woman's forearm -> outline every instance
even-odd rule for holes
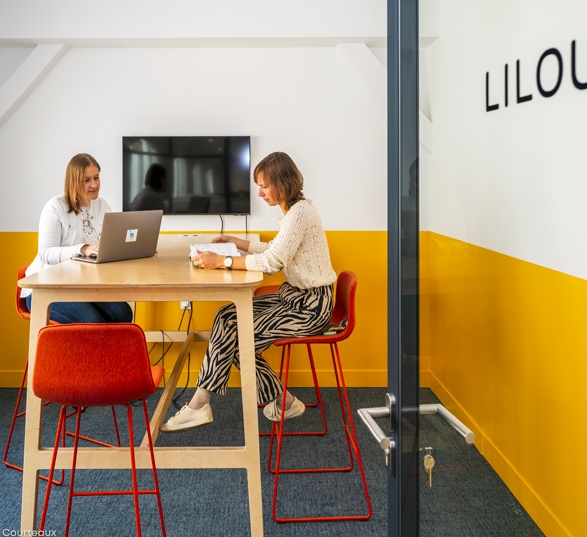
[[[233,236],[229,235],[220,235],[212,240],[213,243],[231,242],[234,243],[238,250],[243,251],[247,253],[250,245],[250,241]]]

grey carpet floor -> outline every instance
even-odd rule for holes
[[[420,486],[420,537],[539,537],[543,535],[474,447],[467,445],[439,416],[422,416],[420,446],[433,445],[436,462],[432,488],[428,487],[422,465],[417,476]],[[250,535],[246,474],[244,470],[158,470],[168,536],[245,537]],[[273,477],[266,468],[269,446],[269,438],[260,438],[265,536],[270,537],[364,536],[383,537],[388,536],[387,515],[387,487],[383,453],[355,413],[358,408],[384,405],[385,389],[350,389],[349,393],[373,509],[373,516],[368,521],[354,521],[307,523],[276,523],[271,517]],[[315,514],[364,513],[367,507],[362,497],[358,471],[348,473],[285,475],[280,478],[279,515],[311,516]],[[135,535],[132,497],[74,498],[71,536],[120,537]],[[284,441],[283,465],[328,464],[344,464],[346,453],[343,428],[339,426],[338,400],[334,389],[324,389],[323,393],[330,430],[326,437],[291,438]],[[226,396],[213,398],[214,424],[181,434],[159,436],[157,445],[239,445],[244,443],[239,389],[230,389]],[[21,473],[1,465],[0,470],[0,531],[16,531],[20,528]],[[83,470],[76,473],[76,484],[81,488],[129,488],[130,474],[124,471]],[[85,433],[106,441],[113,441],[114,437],[109,409],[87,409],[82,420]],[[63,534],[67,487],[53,487],[47,529]],[[16,389],[0,389],[0,448],[4,448],[17,393]],[[141,512],[144,537],[159,535],[159,521],[153,497],[141,497]],[[18,421],[10,453],[10,462],[22,462],[23,419]],[[46,409],[44,445],[52,445],[53,435],[50,424],[55,423],[57,408],[50,404]],[[309,408],[303,418],[290,421],[291,427],[308,428],[318,425],[317,410]],[[308,403],[312,398],[312,390],[299,388],[295,394]],[[148,470],[140,470],[139,483],[149,487],[150,477]],[[421,390],[421,402],[436,402],[434,395],[428,390]],[[269,430],[269,422],[260,414],[260,430]],[[156,394],[148,401],[151,411],[157,402]],[[138,439],[142,437],[142,429],[137,418]],[[190,398],[191,392],[181,397],[179,404]],[[42,495],[45,486],[43,481],[38,489]],[[124,426],[125,420],[121,411],[120,421]]]

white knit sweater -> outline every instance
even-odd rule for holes
[[[257,270],[271,275],[283,269],[285,279],[290,285],[302,289],[313,288],[333,284],[336,280],[336,274],[332,268],[327,241],[318,212],[309,200],[301,200],[292,206],[289,210],[280,220],[280,230],[273,240],[268,243],[257,241],[251,241],[246,259],[246,270]]]

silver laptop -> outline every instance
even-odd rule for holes
[[[140,258],[153,256],[156,252],[163,212],[162,210],[149,210],[144,211],[110,212],[105,214],[102,229],[98,252],[97,256],[76,256],[71,259],[92,263],[102,263]]]

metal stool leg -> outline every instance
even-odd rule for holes
[[[74,438],[71,472],[64,537],[69,536],[73,497],[86,496],[117,495],[132,495],[134,504],[137,537],[142,535],[139,504],[139,495],[155,494],[161,523],[162,536],[166,537],[166,533],[159,484],[157,474],[152,440],[149,425],[150,425],[147,408],[146,401],[142,399],[143,411],[147,432],[152,468],[154,489],[139,489],[138,484],[136,462],[135,458],[132,408],[131,404],[126,404],[128,421],[129,445],[132,479],[132,489],[117,491],[75,491],[75,478],[79,441],[84,439],[79,433],[83,410],[80,406],[75,410],[76,420],[75,432],[71,433]],[[68,416],[66,407],[62,407],[60,413],[49,476],[50,481],[53,477],[59,446],[59,439],[63,434]],[[44,530],[49,503],[51,488],[51,481],[47,486],[39,528],[39,532]]]
[[[313,358],[310,358],[311,373],[312,373],[315,396],[315,402],[305,403],[305,408],[314,408],[318,407],[320,410],[322,422],[322,427],[320,430],[312,431],[296,431],[298,432],[288,431],[284,432],[284,436],[304,436],[325,435],[327,432],[327,424],[322,400],[319,387],[316,370],[314,365]],[[279,378],[283,380],[283,368],[286,349],[284,345],[282,352],[280,365]],[[259,437],[273,437],[272,431],[259,432]],[[273,459],[272,458],[273,441],[270,440],[269,460]],[[268,468],[272,473],[271,463],[269,463]],[[260,409],[266,405],[258,405]]]
[[[12,438],[17,419],[24,417],[26,415],[26,411],[19,412],[20,404],[27,377],[28,367],[28,361],[27,359],[17,398],[9,431],[5,448],[3,461],[6,467],[22,472],[23,468],[8,461],[8,457]],[[61,485],[64,481],[64,472],[62,469],[60,480],[54,480],[52,484]],[[46,481],[49,478],[43,475],[39,475],[39,478]],[[62,441],[62,445],[65,445],[65,435],[63,435]],[[45,402],[46,405],[51,403]]]
[[[349,456],[349,465],[342,468],[281,469],[284,429],[285,405],[282,409],[281,422],[273,424],[272,431],[277,440],[277,452],[274,472],[275,476],[272,509],[272,518],[278,522],[301,522],[367,520],[372,516],[372,507],[369,494],[353,418],[345,382],[340,357],[336,343],[330,345],[331,356],[336,380],[339,401]],[[366,514],[353,515],[302,517],[281,517],[277,515],[277,501],[279,485],[279,475],[289,473],[347,472],[351,471],[355,466],[354,458],[356,460],[360,475],[366,502],[367,510]],[[287,389],[291,345],[286,345],[287,349],[285,357],[285,367],[284,390]],[[313,364],[311,345],[307,344],[307,348],[311,363]]]

